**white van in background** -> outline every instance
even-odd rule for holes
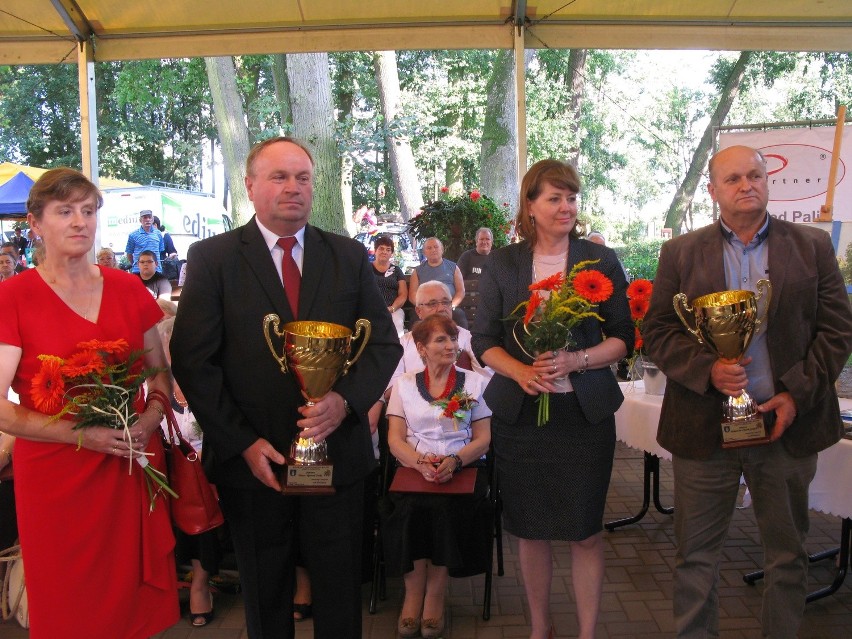
[[[120,258],[125,252],[129,234],[140,227],[140,210],[151,210],[159,219],[173,240],[180,259],[186,259],[188,247],[196,241],[230,230],[233,225],[230,216],[214,195],[198,191],[193,191],[155,184],[149,186],[103,189],[104,204],[99,213],[99,246],[111,248]]]

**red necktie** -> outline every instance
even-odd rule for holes
[[[296,242],[296,238],[292,236],[278,239],[277,243],[283,250],[283,254],[281,266],[282,276],[286,295],[294,318],[298,317],[298,309],[301,275],[298,266],[292,256],[292,249]]]

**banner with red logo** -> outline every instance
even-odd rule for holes
[[[773,216],[793,222],[814,222],[825,202],[835,131],[833,126],[822,127],[719,133],[719,149],[737,145],[743,145],[758,149],[766,158],[769,184],[769,197],[768,210]],[[833,212],[833,221],[852,221],[852,177],[848,174],[852,166],[852,130],[847,125],[843,132],[843,141],[837,170]]]

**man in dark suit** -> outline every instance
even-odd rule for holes
[[[361,566],[363,479],[375,467],[366,413],[385,388],[402,352],[393,323],[376,285],[364,247],[355,241],[319,230],[308,224],[312,200],[313,160],[305,147],[290,138],[273,138],[254,147],[247,158],[246,185],[257,215],[244,226],[192,245],[189,254],[190,274],[183,289],[171,345],[174,373],[204,433],[203,459],[210,478],[218,487],[223,510],[232,532],[243,591],[248,632],[251,639],[291,638],[295,635],[292,610],[295,541],[312,579],[315,638],[342,639],[361,637]],[[275,312],[284,323],[295,319],[283,283],[279,237],[296,237],[292,255],[301,273],[296,319],[328,321],[352,328],[360,317],[372,323],[372,335],[359,360],[323,399],[307,407],[291,374],[283,374],[268,348],[261,328],[265,314]],[[336,494],[329,496],[284,497],[274,472],[297,433],[328,443]]]
[[[775,639],[796,636],[805,607],[808,557],[803,546],[808,527],[808,488],[816,470],[817,452],[837,442],[843,431],[834,384],[852,348],[852,312],[828,234],[819,229],[772,218],[767,214],[768,182],[764,158],[752,148],[737,146],[720,151],[711,159],[709,192],[719,208],[721,221],[663,244],[650,307],[643,324],[644,343],[650,357],[668,376],[657,441],[673,454],[677,550],[673,594],[674,616],[678,637],[718,637],[718,563],[736,501],[741,473],[745,475],[752,496],[765,554],[766,581],[762,614],[763,635]],[[732,289],[755,290],[760,278],[771,280],[772,294],[767,317],[741,359],[735,363],[720,359],[685,330],[673,309],[673,296],[682,291],[690,301],[701,295]],[[742,448],[722,449],[722,403],[726,396],[738,397],[744,388],[757,403],[771,434],[771,443]]]

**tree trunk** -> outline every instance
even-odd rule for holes
[[[506,202],[513,211],[517,206],[519,189],[518,178],[518,161],[516,147],[517,136],[516,117],[516,95],[514,79],[514,52],[510,50],[497,51],[487,89],[487,100],[481,145],[480,182],[483,193],[493,199],[499,206]]]
[[[373,54],[375,76],[379,92],[381,107],[384,118],[386,149],[390,163],[390,168],[403,221],[407,221],[418,214],[423,205],[423,200],[413,154],[409,140],[404,137],[398,137],[391,134],[399,111],[400,89],[395,51],[381,51]]]
[[[681,235],[683,224],[710,155],[713,141],[713,130],[715,126],[721,125],[738,94],[740,85],[747,66],[754,52],[750,51],[743,51],[732,69],[715,110],[698,146],[695,151],[685,178],[676,193],[665,218],[665,227],[672,229],[674,235]]]
[[[244,164],[250,147],[248,130],[242,100],[237,89],[235,64],[231,57],[207,57],[205,63],[213,103],[215,119],[223,157],[226,178],[231,192],[231,212],[235,227],[245,224],[252,215],[253,210],[250,204],[244,182]]]
[[[571,49],[569,56],[569,81],[571,88],[571,94],[570,103],[567,110],[567,120],[571,128],[569,138],[573,141],[567,161],[575,167],[578,167],[580,156],[581,112],[585,86],[585,67],[588,49]]]
[[[287,75],[286,62],[286,56],[283,54],[276,54],[272,56],[272,72],[276,101],[278,105],[281,118],[282,128],[286,130],[292,123],[292,114],[290,106],[290,93]]]
[[[314,193],[311,223],[322,229],[346,235],[341,192],[341,168],[338,148],[334,134],[334,111],[332,99],[328,53],[310,53],[305,54],[286,54],[286,64],[289,83],[294,136],[308,145],[312,152],[314,163]]]

